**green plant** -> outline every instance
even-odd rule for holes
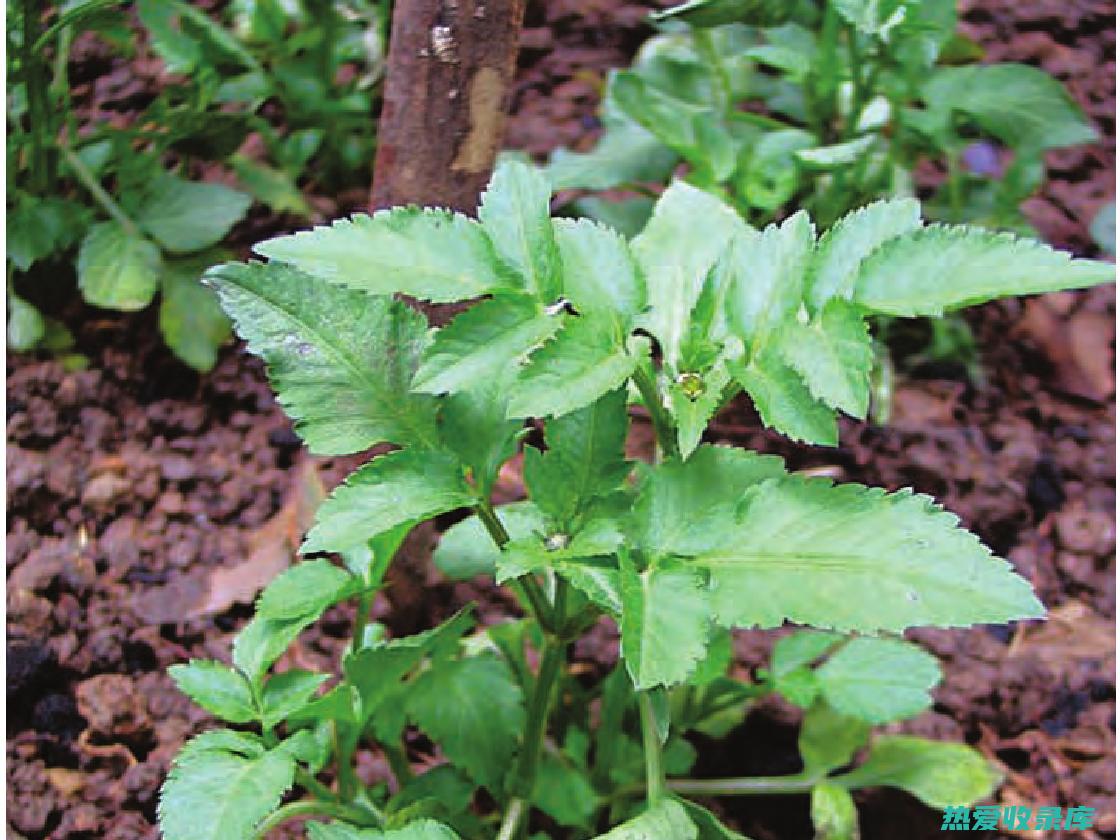
[[[955,32],[957,20],[954,0],[802,0],[788,3],[765,0],[695,0],[652,16],[663,32],[645,43],[631,67],[608,78],[603,105],[604,136],[589,154],[556,151],[548,169],[555,187],[596,190],[665,180],[680,161],[688,163],[688,182],[722,196],[757,226],[777,219],[790,204],[807,210],[825,228],[849,211],[874,199],[915,194],[911,173],[920,158],[936,161],[948,172],[943,186],[924,203],[927,217],[1031,232],[1018,207],[1042,182],[1044,151],[1094,140],[1096,133],[1059,83],[1034,67],[1017,64],[978,65],[979,49]],[[619,204],[583,198],[577,210],[637,230],[652,203],[646,198]],[[1013,154],[1010,164],[997,159],[995,147],[978,139],[999,143]]]
[[[306,828],[312,840],[470,838],[550,837],[673,840],[739,837],[688,796],[811,790],[815,820],[830,837],[851,837],[855,819],[849,788],[893,784],[932,804],[961,803],[987,795],[996,778],[982,757],[967,747],[882,735],[855,769],[846,769],[868,741],[869,726],[918,714],[939,676],[936,660],[897,635],[917,625],[954,626],[1040,617],[1044,611],[1028,584],[928,497],[790,475],[776,457],[700,442],[706,423],[722,403],[746,389],[766,423],[799,440],[836,444],[836,408],[860,417],[867,409],[871,343],[863,318],[873,313],[934,315],[995,297],[1108,282],[1113,269],[1021,239],[967,227],[923,226],[913,199],[877,203],[846,217],[819,240],[805,212],[758,232],[712,195],[676,181],[663,193],[645,230],[631,242],[595,222],[549,218],[550,188],[538,170],[512,162],[495,172],[476,221],[439,209],[398,208],[263,242],[255,250],[270,261],[218,266],[206,274],[251,350],[263,357],[281,402],[312,452],[341,455],[389,441],[398,448],[361,466],[324,501],[301,549],[306,558],[268,585],[233,646],[233,666],[197,661],[171,669],[178,686],[218,718],[256,730],[212,729],[187,742],[163,788],[159,813],[167,840],[258,838],[289,817],[321,817]],[[452,578],[489,574],[516,594],[527,617],[474,631],[469,609],[419,635],[388,640],[368,614],[396,549],[415,524],[455,511],[471,512],[443,535],[434,560]],[[775,690],[807,709],[801,740],[804,772],[780,779],[691,780],[691,730],[724,735],[754,700]],[[357,600],[354,636],[338,675],[270,670],[289,645],[331,605]],[[821,627],[779,641],[768,670],[752,682],[729,677],[732,628],[775,628],[786,622]],[[619,622],[621,664],[599,681],[566,667],[573,642],[604,614]],[[631,400],[645,405],[662,456],[652,465],[624,458]],[[490,498],[498,471],[520,448],[529,500],[495,508]],[[397,295],[438,302],[485,298],[434,332]],[[393,770],[393,787],[363,785],[353,765],[359,746],[380,748]],[[417,776],[403,737],[413,725],[445,758]],[[544,446],[521,443],[542,420]],[[280,805],[294,787],[306,796]]]
[[[73,106],[69,78],[70,47],[81,33],[91,32],[108,42],[118,56],[132,58],[138,40],[117,0],[72,0],[59,6],[50,25],[44,25],[38,3],[8,3],[9,130],[8,139],[8,345],[14,349],[67,349],[73,342],[61,323],[44,317],[26,298],[50,296],[42,290],[61,264],[74,264],[82,297],[93,306],[128,311],[142,310],[160,293],[160,328],[171,349],[190,366],[206,371],[229,334],[229,324],[212,294],[198,282],[203,268],[230,257],[218,247],[255,198],[275,210],[306,217],[310,211],[295,183],[311,161],[330,187],[339,185],[342,172],[362,172],[372,156],[371,95],[380,64],[381,12],[379,4],[307,2],[307,10],[279,0],[255,0],[234,5],[235,30],[245,35],[245,42],[193,5],[179,0],[138,0],[130,5],[168,75],[150,102],[126,124],[104,121],[94,124]],[[196,178],[219,162],[246,191]],[[336,72],[344,61],[372,68],[344,86],[336,83]],[[270,164],[238,151],[252,134],[262,139]],[[267,101],[277,101],[282,111],[279,127],[263,115]],[[339,127],[328,138],[324,123]]]

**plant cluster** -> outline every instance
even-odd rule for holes
[[[551,187],[538,170],[513,162],[499,167],[482,199],[478,221],[440,209],[396,208],[260,243],[261,262],[221,265],[206,275],[251,351],[263,357],[279,399],[312,453],[343,454],[394,444],[354,472],[322,503],[296,564],[267,586],[233,645],[232,665],[200,660],[171,669],[179,688],[231,727],[206,731],[184,745],[161,792],[160,819],[166,840],[248,840],[301,816],[311,840],[510,840],[524,836],[637,840],[742,840],[692,797],[781,792],[811,792],[813,820],[824,838],[854,838],[858,823],[850,790],[892,784],[935,806],[968,803],[989,793],[998,777],[972,748],[895,735],[871,736],[871,728],[925,710],[940,673],[935,659],[899,635],[909,627],[1005,622],[1044,614],[1029,585],[929,497],[790,474],[779,458],[703,442],[704,427],[720,405],[745,390],[767,424],[798,440],[835,445],[837,409],[861,417],[867,409],[872,343],[864,320],[873,314],[934,315],[997,297],[1108,282],[1113,268],[980,228],[924,225],[912,198],[881,202],[847,215],[820,238],[806,212],[759,231],[715,196],[677,180],[667,188],[634,241],[592,221],[549,218]],[[434,561],[452,578],[487,574],[516,593],[525,618],[477,628],[468,608],[419,635],[390,639],[369,613],[395,552],[416,524],[455,512],[469,514],[443,534]],[[722,738],[758,699],[776,691],[806,711],[799,742],[803,771],[779,778],[691,779],[693,731]],[[343,600],[358,603],[353,638],[336,674],[272,668],[302,631]],[[777,642],[768,666],[749,681],[731,676],[731,630],[787,625],[809,626]],[[605,675],[568,668],[574,642],[605,615],[620,627],[619,665]],[[655,463],[628,460],[624,449],[634,403],[645,407],[659,442]],[[500,467],[520,451],[528,500],[495,508],[492,493]],[[436,302],[480,300],[437,330],[398,296]],[[355,769],[358,749],[379,749],[392,769],[393,786],[364,784]],[[421,732],[444,760],[416,762],[404,738]]]
[[[218,346],[229,336],[229,324],[212,294],[198,282],[205,268],[230,257],[219,245],[256,199],[277,212],[307,217],[309,210],[295,183],[310,165],[329,187],[366,168],[372,155],[371,100],[380,71],[384,12],[380,3],[276,0],[238,0],[228,6],[228,28],[185,0],[72,0],[58,5],[46,24],[39,3],[8,2],[8,343],[12,349],[68,350],[73,340],[62,324],[44,316],[29,302],[62,266],[73,264],[82,298],[93,306],[126,311],[142,310],[160,293],[160,328],[169,346],[182,360],[201,371],[213,366]],[[129,60],[146,48],[162,61],[167,81],[127,124],[110,121],[90,124],[71,101],[70,60],[74,43],[87,32],[107,43],[118,57]],[[197,179],[202,170],[224,172],[243,189]],[[264,161],[239,152],[252,134],[264,145]],[[368,69],[342,85],[336,79],[343,64]],[[145,37],[143,47],[128,14],[134,14]]]
[[[547,170],[557,188],[601,189],[665,181],[681,161],[688,163],[688,182],[721,196],[759,227],[780,217],[789,205],[806,209],[825,229],[850,210],[879,198],[915,195],[911,172],[921,158],[937,162],[948,172],[943,186],[923,205],[928,218],[1031,233],[1018,207],[1042,183],[1044,151],[1093,141],[1097,134],[1061,85],[1038,68],[1012,63],[981,65],[982,50],[958,33],[955,0],[797,0],[695,0],[651,16],[663,32],[645,42],[631,68],[610,75],[601,107],[605,133],[596,147],[586,155],[557,150]],[[582,212],[636,231],[649,213],[649,198],[614,204],[586,198],[575,205]],[[1011,152],[1011,162],[999,159],[995,143]]]

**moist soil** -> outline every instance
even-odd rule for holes
[[[228,658],[232,637],[250,616],[253,594],[291,560],[302,524],[316,499],[362,459],[310,459],[271,395],[260,364],[237,345],[226,347],[215,370],[202,377],[177,362],[158,340],[154,313],[127,316],[85,308],[67,295],[47,310],[70,326],[90,367],[73,373],[45,355],[8,355],[7,756],[9,838],[154,840],[158,788],[180,743],[213,722],[174,689],[165,668],[189,658]],[[1095,829],[1067,836],[1102,838],[1115,836],[1114,295],[1112,288],[985,305],[966,314],[976,339],[982,380],[957,362],[914,363],[904,336],[894,349],[901,369],[886,427],[844,421],[839,449],[797,447],[764,430],[747,402],[735,402],[717,418],[708,439],[784,455],[790,468],[892,488],[908,486],[936,497],[1031,581],[1051,612],[1049,622],[910,634],[940,658],[946,675],[932,710],[898,728],[907,732],[973,744],[1006,774],[994,800],[1001,805],[1096,807]],[[1114,192],[1114,9],[1096,0],[971,0],[962,3],[963,31],[984,45],[989,59],[1034,62],[1063,81],[1100,129],[1100,143],[1050,154],[1047,186],[1024,209],[1047,240],[1081,255],[1097,255],[1087,225]],[[557,144],[586,149],[599,131],[595,110],[605,70],[625,65],[648,32],[642,21],[649,7],[603,0],[552,0],[529,5],[508,144],[541,157]],[[449,584],[428,562],[436,531],[428,527],[412,536],[374,613],[395,634],[416,632],[473,600],[483,621],[496,621],[515,608],[506,595],[483,582]],[[695,776],[796,773],[796,711],[774,702],[754,711],[724,743],[701,742]],[[812,834],[805,797],[723,799],[711,806],[754,840],[808,840]],[[858,794],[864,840],[940,838],[940,816],[899,791],[878,790]],[[151,68],[109,61],[93,47],[71,76],[88,79],[89,113],[128,112],[127,84],[154,84]],[[331,671],[347,638],[351,613],[335,607],[287,655],[287,664]],[[579,659],[606,667],[617,655],[616,631],[606,622],[576,646]],[[744,676],[764,662],[774,633],[738,633],[736,669]],[[324,218],[361,206],[365,193],[361,184],[347,194],[311,197]],[[294,224],[262,213],[238,229],[242,245]],[[368,755],[358,770],[368,781],[386,775],[380,756]],[[636,418],[631,449],[649,450],[649,426]],[[521,492],[515,469],[500,484],[506,501]],[[424,741],[411,745],[415,761],[430,760]]]

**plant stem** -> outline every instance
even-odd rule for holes
[[[646,773],[646,788],[647,800],[650,806],[657,804],[663,797],[666,789],[666,783],[662,760],[662,746],[656,723],[652,701],[648,692],[644,691],[638,695]]]
[[[947,155],[948,175],[948,186],[952,218],[950,222],[957,224],[961,222],[963,208],[962,177],[959,157],[955,149],[951,149]]]
[[[551,611],[548,600],[535,577],[531,574],[526,574],[509,583],[530,606],[535,618],[545,630],[554,630],[551,621]],[[510,536],[496,514],[489,501],[480,501],[476,507],[477,514],[496,545],[501,549],[511,540]]]
[[[60,144],[63,156],[79,180],[106,212],[111,217],[121,225],[130,236],[139,236],[140,232],[137,226],[104,189],[94,175],[74,152],[66,142]]]
[[[513,840],[519,827],[527,805],[526,801],[516,796],[510,802],[504,815],[496,840]]]
[[[377,589],[370,589],[362,592],[360,596],[357,611],[355,618],[351,650],[355,653],[361,649],[369,617]]]
[[[299,800],[282,806],[265,819],[256,829],[254,836],[257,840],[263,840],[271,830],[289,820],[305,816],[322,816],[339,818],[358,825],[376,827],[380,825],[374,814],[360,807],[338,803],[309,800]]]
[[[710,30],[703,27],[697,27],[692,30],[692,37],[701,56],[715,74],[722,102],[720,103],[722,113],[726,114],[730,113],[734,105],[731,82],[712,37]]]
[[[414,777],[403,744],[382,744],[382,748],[390,765],[390,769],[396,779],[398,785],[402,787]]]
[[[308,771],[301,769],[297,769],[296,774],[296,780],[298,784],[311,793],[318,799],[326,801],[337,801],[338,797],[336,793],[317,779]]]
[[[663,405],[656,383],[649,367],[644,363],[640,363],[633,374],[634,382],[651,417],[659,445],[664,453],[671,457],[678,457],[679,453],[674,425]]]
[[[353,751],[357,744],[351,742],[350,738],[344,740],[340,735],[338,724],[332,721],[332,735],[334,743],[334,751],[337,758],[338,766],[339,796],[344,800],[352,800],[358,789],[358,781],[355,769],[352,764]]]
[[[822,778],[817,775],[796,774],[796,775],[769,777],[749,777],[714,779],[670,779],[667,783],[668,789],[684,795],[705,796],[761,795],[770,794],[800,794],[809,792]],[[829,781],[843,785],[842,776]]]
[[[50,154],[47,144],[49,105],[47,98],[47,84],[44,65],[34,48],[38,35],[38,15],[39,3],[34,0],[26,0],[23,4],[23,38],[20,57],[27,101],[30,130],[33,139],[31,173],[33,186],[40,195],[46,193],[53,181],[50,163]]]

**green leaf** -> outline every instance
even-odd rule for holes
[[[786,620],[841,630],[898,632],[915,625],[958,626],[1040,617],[1045,613],[1030,587],[1007,562],[995,557],[974,535],[957,527],[958,519],[925,496],[905,490],[893,494],[852,484],[834,486],[829,480],[789,477],[764,483],[750,493],[740,524],[726,533],[725,546],[702,553],[696,560],[711,572],[715,610],[721,623],[730,627],[776,627]]]
[[[168,261],[163,265],[159,319],[161,335],[178,357],[195,369],[202,372],[208,371],[216,364],[218,349],[230,338],[231,326],[214,292],[201,284],[200,279],[205,270],[221,259],[221,254],[204,254],[197,257]]]
[[[569,414],[549,420],[545,425],[546,453],[530,446],[524,449],[524,479],[530,496],[539,510],[570,535],[579,517],[591,501],[618,488],[630,471],[631,465],[625,460],[624,449],[629,420],[626,409],[626,390],[618,389]]]
[[[691,821],[683,806],[674,799],[665,798],[642,814],[616,827],[607,833],[599,836],[595,840],[674,840],[696,840],[698,833],[696,825]]]
[[[263,724],[267,728],[275,727],[290,715],[302,707],[312,698],[319,686],[330,677],[325,674],[319,674],[296,668],[272,676],[264,686],[261,699]]]
[[[379,456],[354,472],[330,494],[317,511],[315,524],[307,535],[301,553],[345,550],[405,522],[426,519],[457,508],[473,506],[475,499],[463,477],[459,461],[447,452],[409,449]]]
[[[169,667],[168,672],[180,690],[207,711],[219,718],[234,723],[246,723],[258,719],[249,685],[243,676],[222,663],[208,660],[193,660],[188,664],[179,664]]]
[[[159,250],[153,243],[138,235],[132,235],[116,222],[105,222],[92,226],[81,244],[77,263],[79,287],[85,300],[94,306],[125,311],[137,311],[149,305],[158,287],[161,259]]]
[[[859,840],[858,816],[854,800],[848,790],[840,786],[827,782],[822,782],[814,786],[811,793],[811,816],[815,832],[815,840]]]
[[[457,316],[445,327],[439,330],[425,352],[423,361],[412,384],[413,390],[434,394],[453,393],[503,377],[505,371],[560,329],[562,321],[558,314],[548,314],[536,300],[524,295],[499,295],[479,303]]]
[[[400,444],[435,443],[435,400],[407,392],[427,337],[423,316],[399,302],[319,283],[286,265],[225,264],[208,271],[205,281],[215,288],[250,350],[264,358],[280,401],[314,454],[349,454],[387,440]]]
[[[307,615],[296,619],[277,620],[256,616],[244,627],[234,640],[232,662],[257,687],[267,670],[288,648],[300,632],[316,620],[316,615]]]
[[[678,369],[682,343],[687,332],[693,308],[701,293],[706,275],[734,235],[749,230],[737,213],[712,195],[679,181],[674,181],[662,194],[646,227],[631,243],[631,251],[645,279],[650,310],[638,320],[659,342],[664,362],[673,370]]]
[[[912,717],[928,708],[932,702],[929,690],[941,680],[941,670],[937,659],[917,646],[901,640],[884,638],[856,638],[844,646],[816,671],[823,695],[830,705],[842,713],[875,724],[883,724]]]
[[[445,575],[454,580],[466,580],[479,575],[493,575],[500,555],[500,551],[478,517],[474,515],[457,523],[444,532],[433,554],[433,562]],[[529,538],[536,532],[544,532],[546,525],[543,514],[530,502],[517,502],[496,508],[496,514],[513,541]]]
[[[690,1],[658,12],[651,13],[650,17],[656,21],[671,19],[683,21],[691,26],[705,28],[716,27],[731,23],[747,23],[758,26],[767,26],[779,23],[789,15],[788,4],[779,0],[688,0]]]
[[[904,0],[829,0],[831,4],[845,21],[866,35],[878,37],[885,40],[889,38],[890,31],[902,23],[906,17],[908,3]]]
[[[931,807],[939,810],[949,806],[967,805],[989,796],[1002,777],[977,750],[962,744],[935,742],[909,736],[895,735],[877,738],[865,763],[855,770],[838,778],[848,787],[892,786],[906,791]]]
[[[1038,68],[1022,64],[1005,63],[936,68],[922,87],[921,95],[928,107],[948,129],[953,111],[965,114],[983,130],[1014,149],[1032,152],[1091,142],[1097,139],[1097,134],[1060,82]]]
[[[450,761],[465,770],[480,783],[493,790],[499,789],[516,747],[524,716],[521,693],[506,663],[492,656],[479,657],[444,662],[421,675],[415,682],[407,700],[409,715],[424,732],[439,744]]]
[[[324,559],[302,561],[286,570],[272,581],[262,593],[257,603],[257,614],[266,619],[288,620],[311,616],[318,617],[330,606],[355,594],[361,589],[361,580],[345,570]]]
[[[780,677],[797,669],[811,664],[840,643],[845,638],[839,634],[814,630],[799,630],[780,639],[775,643],[771,657],[771,671],[775,677]]]
[[[869,310],[897,316],[941,316],[945,312],[1001,297],[1086,287],[1115,281],[1115,265],[1080,259],[1037,242],[975,227],[932,225],[886,242],[861,264],[855,283],[855,301]]]
[[[187,761],[208,752],[230,752],[249,758],[257,758],[265,754],[266,749],[260,737],[255,734],[227,729],[210,729],[187,741],[181,748],[176,757],[178,761]]]
[[[19,271],[26,271],[35,263],[71,246],[84,234],[92,215],[89,209],[73,201],[57,197],[34,198],[21,195],[16,201],[16,207],[10,208],[6,219],[7,241],[7,258]]]
[[[15,351],[26,351],[36,346],[46,333],[46,325],[40,312],[32,305],[9,288],[7,299],[8,307],[7,340],[8,347]]]
[[[295,768],[292,758],[280,750],[265,753],[255,758],[215,749],[185,751],[178,757],[161,789],[159,805],[159,823],[165,840],[251,840],[258,824],[279,805],[282,796],[292,786]]]
[[[804,278],[815,241],[814,227],[805,211],[800,211],[780,225],[770,225],[760,234],[741,235],[733,239],[720,261],[719,269],[727,279],[726,308],[729,325],[732,331],[743,340],[752,354],[760,348],[769,336],[795,316],[800,306]]]
[[[524,278],[526,288],[535,293],[540,302],[551,303],[559,294],[559,256],[550,217],[550,201],[552,188],[548,180],[537,168],[515,161],[507,161],[497,167],[486,190],[481,196],[478,216],[499,257]]]
[[[294,180],[284,171],[253,160],[240,154],[234,154],[228,160],[241,185],[258,200],[266,205],[277,214],[289,213],[305,218],[311,216],[311,210]]]
[[[639,337],[632,338],[627,346],[608,318],[599,313],[570,318],[556,336],[533,354],[513,385],[507,413],[509,417],[538,417],[561,416],[590,404],[605,394],[621,386],[633,372],[649,345]]]
[[[693,567],[671,562],[658,563],[638,572],[625,553],[620,556],[622,595],[621,648],[623,657],[636,689],[643,690],[658,686],[671,686],[685,681],[705,656],[711,619],[710,598],[702,575]]]
[[[795,156],[797,152],[816,147],[819,141],[815,136],[801,129],[781,129],[765,133],[751,148],[751,153],[740,166],[735,178],[737,191],[751,206],[770,214],[775,213],[796,194],[801,182],[801,168]],[[765,45],[745,52],[765,63],[778,64],[798,76],[805,69],[806,56],[797,50],[785,46]]]
[[[502,464],[516,453],[520,433],[524,427],[523,421],[507,419],[508,387],[513,373],[512,369],[502,378],[493,377],[473,388],[451,395],[444,400],[439,421],[441,435],[446,444],[471,471],[471,477],[482,498],[489,498]]]
[[[309,821],[306,825],[307,836],[308,840],[384,840],[384,833],[375,829],[358,829],[348,824],[336,822],[324,823]]]
[[[773,428],[794,440],[819,445],[836,446],[839,440],[836,418],[833,410],[816,400],[798,373],[781,359],[775,350],[765,348],[753,356],[748,365],[734,364],[731,370],[736,379],[750,395],[761,418],[767,427]]]
[[[873,358],[872,339],[860,311],[844,300],[833,300],[826,305],[819,315],[807,323],[791,320],[781,327],[776,339],[778,351],[784,359],[802,378],[813,398],[833,408],[839,409],[858,419],[867,416],[870,396],[870,376]]]
[[[176,10],[173,4],[162,0],[137,0],[136,6],[138,18],[147,31],[152,48],[163,60],[169,73],[189,75],[201,59],[202,52],[198,43],[182,32],[177,23]]]
[[[1116,252],[1116,212],[1115,201],[1103,205],[1093,218],[1089,228],[1091,236],[1094,242],[1105,254],[1115,256]]]
[[[669,383],[669,410],[677,426],[677,444],[682,458],[687,459],[698,447],[711,419],[726,401],[725,390],[733,381],[725,363],[720,362],[703,374],[682,374]],[[697,387],[701,389],[699,394],[693,396]]]
[[[622,541],[622,536],[609,521],[596,522],[579,531],[566,547],[560,548],[551,543],[557,536],[542,537],[538,535],[508,543],[499,555],[495,577],[499,584],[529,573],[551,571],[563,577],[595,604],[611,615],[618,616],[622,614],[622,600],[619,570],[613,555]]]
[[[378,295],[406,294],[425,301],[448,302],[477,297],[504,288],[518,288],[518,282],[502,270],[482,226],[464,216],[441,209],[407,207],[380,211],[371,216],[363,214],[295,234],[271,239],[256,245],[253,250],[267,258],[290,264],[312,276]]]
[[[683,798],[677,798],[676,801],[683,807],[698,830],[697,840],[750,840],[747,837],[727,827],[712,813],[701,805]]]
[[[695,555],[719,545],[723,542],[722,533],[748,489],[760,482],[785,475],[782,459],[731,447],[702,445],[685,462],[665,461],[648,472],[643,481],[633,511],[630,530],[635,546],[650,556]]]
[[[188,181],[166,174],[150,187],[137,215],[141,227],[168,251],[175,253],[189,253],[211,247],[224,238],[234,224],[243,218],[252,202],[250,196],[220,184]]]
[[[588,826],[599,806],[600,801],[586,774],[557,755],[547,751],[543,756],[539,767],[531,800],[535,806],[562,826]]]
[[[645,307],[646,299],[644,279],[638,270],[625,239],[613,230],[589,220],[553,219],[553,225],[562,265],[562,293],[580,313],[611,311],[622,331],[627,334],[634,320]]]
[[[387,811],[394,815],[401,813],[420,802],[435,800],[447,814],[457,814],[469,809],[477,786],[457,769],[448,764],[441,764],[404,783],[400,791],[391,798],[387,804]]]
[[[459,836],[447,826],[428,819],[413,822],[402,828],[389,830],[380,835],[380,840],[459,840]]]
[[[806,711],[799,734],[798,747],[806,772],[824,775],[849,763],[856,752],[867,743],[870,730],[869,725],[862,720],[842,714],[824,702],[817,702]]]
[[[856,276],[861,262],[886,241],[921,228],[921,205],[916,199],[902,198],[875,202],[844,216],[821,237],[811,258],[805,298],[812,314],[819,313],[832,298],[851,299]]]

